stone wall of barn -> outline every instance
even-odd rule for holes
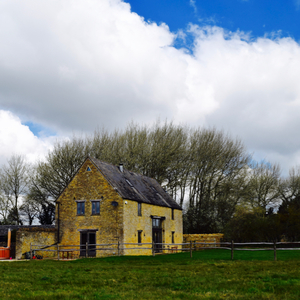
[[[16,235],[16,259],[20,259],[25,258],[25,253],[30,251],[30,245],[43,245],[45,250],[49,249],[55,250],[55,246],[49,247],[51,245],[56,244],[57,238],[57,233],[55,228],[36,228],[21,228],[17,230]],[[44,257],[42,258],[51,258],[55,257],[56,253],[54,252],[42,251],[38,251],[35,253]]]
[[[73,245],[80,245],[80,231],[95,230],[96,234],[96,244],[105,244],[123,242],[123,200],[89,159],[83,165],[68,186],[61,195],[57,201],[56,210],[56,226],[59,227],[59,243],[63,248],[63,245],[68,245],[70,249],[78,249],[70,246]],[[100,214],[92,214],[92,201],[96,200],[100,201]],[[77,214],[77,202],[84,201],[85,205],[85,212],[82,216]],[[97,251],[97,256],[116,254],[116,251]],[[117,206],[112,205],[113,201],[117,202]],[[77,256],[79,256],[79,251],[76,251]]]
[[[57,201],[56,214],[56,226],[59,227],[59,243],[61,248],[72,249],[76,249],[76,256],[79,256],[79,249],[71,245],[80,245],[80,231],[96,231],[96,244],[125,243],[138,243],[138,231],[142,229],[142,243],[152,243],[152,221],[151,216],[165,217],[162,223],[163,237],[163,243],[172,243],[172,230],[174,233],[174,243],[182,243],[182,211],[174,209],[174,220],[172,220],[172,208],[151,205],[142,203],[142,216],[138,216],[138,202],[130,200],[124,200],[105,178],[88,158],[68,186],[61,195]],[[150,250],[144,249],[145,245],[141,246],[136,244],[134,245],[125,245],[126,249],[134,247],[140,248],[135,250],[121,250],[119,254],[132,255],[152,255],[151,245],[147,246]],[[100,200],[100,215],[92,215],[92,201]],[[85,211],[84,215],[77,215],[77,202],[84,201],[85,205]],[[106,251],[106,250],[96,251],[97,256],[117,254],[117,247],[114,246],[115,250]],[[117,206],[112,205],[113,201],[118,202]],[[107,248],[104,245],[99,248]]]
[[[162,222],[162,243],[172,244],[172,232],[174,232],[174,244],[178,243],[182,243],[182,211],[180,210],[174,209],[174,220],[172,220],[172,209],[167,207],[157,206],[144,203],[141,204],[141,216],[138,216],[138,202],[130,200],[125,200],[124,203],[124,243],[134,243],[132,244],[125,245],[126,248],[141,248],[139,249],[130,249],[124,251],[126,255],[152,255],[152,220],[151,216],[155,216],[165,218]],[[163,252],[168,253],[177,251],[174,248],[180,249],[181,247],[177,245],[168,245]],[[142,231],[142,243],[149,243],[149,245],[138,245],[138,231]],[[146,247],[150,249],[141,249]]]
[[[190,241],[198,243],[220,243],[224,235],[225,234],[217,233],[215,234],[183,234],[183,243],[190,243]],[[214,246],[218,247],[218,245],[208,244],[206,245],[199,245],[195,246],[198,248],[209,247],[214,247]]]

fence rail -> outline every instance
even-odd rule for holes
[[[53,252],[52,258],[57,257],[57,259],[65,259],[67,254],[67,259],[81,257],[95,257],[98,251],[107,251],[103,254],[111,255],[111,254],[120,256],[126,254],[126,250],[146,250],[151,251],[152,255],[163,253],[190,252],[190,258],[192,255],[193,251],[209,249],[223,249],[231,251],[231,259],[234,259],[234,251],[274,251],[274,260],[277,260],[277,250],[300,250],[300,242],[256,242],[234,243],[234,241],[228,242],[201,242],[191,241],[188,243],[178,243],[174,244],[162,243],[117,243],[95,244],[67,245],[53,244],[55,245],[38,245],[30,244],[30,260],[34,257],[37,252]]]

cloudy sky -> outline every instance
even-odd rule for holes
[[[214,126],[242,139],[257,160],[264,159],[280,163],[285,174],[291,166],[300,164],[300,47],[300,0],[212,0],[208,1],[192,0],[154,0],[150,1],[132,0],[125,1],[117,0],[0,0],[0,163],[4,163],[13,152],[26,155],[30,161],[43,157],[56,139],[70,137],[74,134],[92,133],[96,127],[104,126],[108,129],[121,128],[131,121],[143,124],[151,124],[159,118],[194,126]]]

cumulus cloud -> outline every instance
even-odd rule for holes
[[[186,82],[186,67],[190,58],[182,51],[172,47],[175,37],[165,24],[146,23],[139,15],[130,12],[130,6],[120,1],[82,1],[66,1],[52,2],[44,7],[36,1],[27,2],[17,1],[19,5],[12,6],[11,1],[3,1],[1,10],[3,26],[0,27],[0,36],[7,46],[0,50],[0,87],[2,108],[9,109],[45,126],[54,127],[55,131],[87,131],[99,125],[114,126],[123,126],[130,118],[142,122],[150,122],[158,116],[172,118],[174,114],[182,105],[182,101],[190,101],[202,90],[190,86],[190,82]],[[200,117],[211,111],[215,105],[210,99],[203,98],[203,107]]]
[[[212,113],[207,115],[206,123],[216,125],[240,136],[247,144],[251,148],[270,158],[278,158],[283,155],[290,158],[299,150],[300,140],[297,136],[297,129],[299,125],[300,109],[300,87],[298,83],[300,63],[300,45],[290,38],[279,38],[272,40],[265,38],[260,38],[254,41],[249,40],[240,34],[226,34],[221,28],[211,28],[206,31],[199,28],[193,28],[196,37],[195,54],[195,60],[205,62],[201,64],[202,76],[206,81],[206,85],[212,86],[213,97],[219,107]]]
[[[37,0],[3,0],[0,4],[0,109],[8,110],[25,121],[39,123],[62,135],[79,132],[89,132],[102,125],[108,128],[122,127],[132,120],[141,123],[151,123],[158,117],[194,125],[207,125],[222,128],[234,135],[239,135],[246,143],[249,148],[263,158],[280,160],[287,167],[300,161],[300,140],[297,136],[299,124],[300,86],[297,81],[300,76],[300,46],[292,39],[273,36],[254,39],[241,32],[230,33],[221,28],[213,26],[199,27],[193,25],[179,33],[193,35],[194,41],[192,53],[183,48],[178,50],[173,46],[178,36],[170,31],[167,25],[147,22],[140,16],[130,11],[130,5],[119,0],[66,0],[41,2]],[[190,1],[191,6],[196,1]]]
[[[38,159],[43,159],[46,154],[48,150],[50,150],[54,141],[53,138],[39,138],[34,135],[27,126],[23,125],[20,119],[15,115],[8,111],[0,110],[0,165],[5,164],[12,154],[16,154],[25,155],[27,162],[34,162]]]

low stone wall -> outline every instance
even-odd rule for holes
[[[24,254],[30,250],[30,244],[37,245],[45,245],[49,246],[55,244],[57,241],[57,232],[55,228],[50,228],[32,227],[30,228],[21,228],[17,230],[16,235],[16,259],[24,258]],[[39,251],[35,253],[42,256],[45,258],[50,257],[54,257],[58,253],[54,252]],[[54,246],[48,249],[54,250]]]
[[[190,243],[190,241],[198,243],[220,243],[224,235],[225,234],[218,233],[216,234],[183,234],[183,243]],[[213,247],[219,247],[219,245],[216,245],[208,244],[206,245],[196,245],[196,248]]]

